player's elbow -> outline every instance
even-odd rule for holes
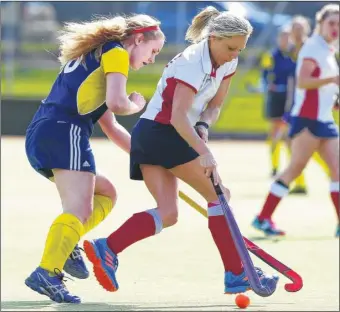
[[[126,108],[128,105],[128,100],[126,96],[116,96],[118,97],[111,98],[106,100],[107,105],[110,110],[114,113],[119,114],[125,112]]]

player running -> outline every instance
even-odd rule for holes
[[[332,44],[339,39],[339,5],[325,5],[316,15],[316,27],[315,32],[306,42],[299,53],[297,63],[297,84],[294,105],[291,112],[289,136],[291,140],[291,148],[292,154],[290,162],[286,169],[276,180],[272,185],[261,212],[252,223],[254,227],[270,235],[285,235],[284,231],[277,228],[272,220],[272,215],[283,196],[288,193],[289,185],[302,171],[316,150],[329,167],[331,181],[330,192],[339,222],[339,140],[338,128],[333,118],[332,111],[334,104],[334,96],[339,93],[339,68],[335,56],[335,50]],[[335,234],[339,237],[339,223]]]
[[[143,180],[156,202],[157,208],[147,210],[133,215],[108,237],[92,241],[84,240],[84,248],[87,256],[92,263],[97,280],[107,291],[116,291],[119,287],[116,275],[118,264],[118,255],[134,243],[157,234],[165,228],[176,225],[178,214],[178,178],[191,186],[205,198],[208,204],[209,228],[222,259],[224,267],[224,275],[225,293],[233,293],[246,292],[250,287],[216,194],[210,179],[212,173],[216,182],[221,183],[214,157],[206,143],[208,139],[208,129],[218,118],[222,104],[228,91],[231,79],[236,70],[239,54],[245,47],[252,30],[250,23],[243,18],[228,12],[220,12],[212,7],[207,7],[194,18],[186,34],[186,39],[194,44],[179,54],[167,65],[159,82],[156,91],[142,116],[133,129],[131,141],[130,166],[130,177],[134,180]],[[258,274],[263,283],[273,279],[276,286],[277,277],[266,275],[258,268]],[[225,189],[226,198],[230,197],[229,190]]]
[[[165,38],[159,27],[160,22],[146,15],[135,15],[128,17],[100,18],[92,22],[66,24],[59,38],[61,53],[59,59],[62,65],[61,70],[47,98],[43,100],[27,130],[26,139],[26,151],[29,162],[37,172],[54,181],[60,196],[63,212],[53,222],[49,230],[42,258],[40,264],[25,281],[26,285],[38,293],[46,295],[55,302],[80,303],[80,298],[69,293],[63,282],[63,269],[73,276],[80,278],[88,278],[88,273],[77,245],[81,237],[105,219],[112,209],[116,201],[116,189],[104,175],[97,174],[94,156],[89,142],[94,124],[98,121],[103,131],[113,142],[126,151],[130,151],[130,135],[115,119],[113,113],[127,115],[139,112],[146,105],[143,96],[135,92],[127,96],[126,89],[129,67],[136,70],[155,61],[155,57],[163,47]]]

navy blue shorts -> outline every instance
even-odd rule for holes
[[[61,169],[91,172],[95,174],[96,172],[94,156],[89,141],[89,133],[80,126],[68,121],[49,119],[42,119],[32,123],[28,128],[26,132],[26,140],[25,144],[27,157],[32,167],[39,173],[48,178],[53,176],[52,169]]]
[[[275,119],[282,118],[285,112],[286,101],[287,97],[287,93],[285,92],[278,92],[268,91],[265,107],[265,117],[268,119]]]
[[[130,178],[133,180],[144,180],[139,165],[144,164],[157,165],[169,169],[173,168],[177,166],[191,161],[197,158],[200,155],[192,148],[188,144],[178,133],[173,126],[159,123],[152,120],[141,118],[134,127],[132,131],[131,140],[130,165]]]
[[[306,118],[296,117],[291,116],[289,120],[290,127],[289,130],[289,137],[292,138],[302,131],[302,130],[307,129],[316,137],[323,138],[335,138],[339,136],[338,125],[334,122],[322,122]]]

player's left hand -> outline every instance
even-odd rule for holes
[[[201,126],[195,126],[195,129],[197,133],[204,142],[206,143],[208,142],[208,138],[209,134],[208,129],[205,128],[207,127]]]

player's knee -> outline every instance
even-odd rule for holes
[[[101,185],[101,187],[100,192],[97,192],[96,195],[100,195],[104,196],[109,197],[112,202],[113,207],[114,206],[117,200],[117,192],[115,187],[109,180],[105,180],[105,184]]]
[[[115,206],[117,199],[117,192],[115,187],[109,180],[109,183],[107,185],[107,192],[106,196],[110,198],[112,202],[112,206]]]

